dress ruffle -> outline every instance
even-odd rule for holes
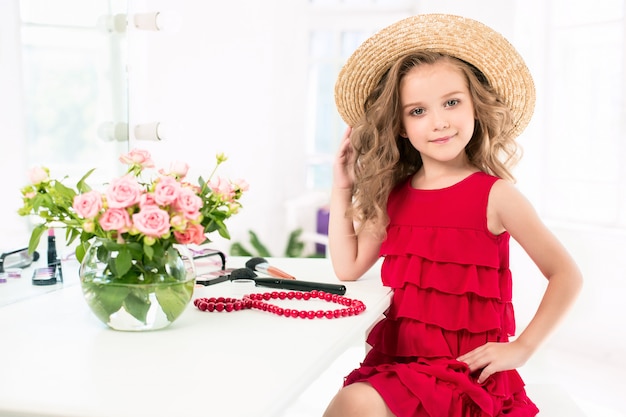
[[[400,319],[395,321],[388,318],[377,323],[370,332],[367,339],[368,344],[387,356],[408,357],[415,357],[419,356],[429,358],[455,358],[461,355],[461,352],[468,352],[490,341],[507,341],[500,336],[500,331],[496,329],[481,333],[472,333],[468,331],[456,331],[446,330],[441,327],[413,320]]]
[[[509,236],[506,232],[497,236],[491,235],[480,229],[440,228],[392,224],[388,227],[386,240],[382,244],[380,252],[382,256],[413,254],[429,260],[445,263],[456,263],[480,265],[493,268],[508,268],[508,256],[503,257],[508,251]]]
[[[415,285],[425,289],[435,289],[445,293],[461,295],[471,293],[484,298],[498,299],[504,301],[511,301],[512,297],[511,275],[509,269],[504,269],[493,267],[489,267],[467,263],[451,263],[435,262],[415,254],[411,256],[399,256],[395,254],[388,254],[387,258],[394,256],[393,262],[389,260],[383,264],[381,273],[384,280],[383,284],[394,289],[402,287],[407,283]],[[405,275],[407,271],[411,271],[410,275]]]

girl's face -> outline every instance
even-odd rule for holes
[[[464,163],[468,160],[464,150],[470,140],[474,131],[474,107],[465,77],[460,70],[445,61],[439,61],[433,64],[422,64],[410,70],[403,78],[400,85],[400,95],[403,129],[402,136],[406,137],[419,152],[425,165],[432,162],[441,163]]]

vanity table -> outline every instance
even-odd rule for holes
[[[181,317],[166,329],[150,332],[120,332],[108,329],[94,316],[83,299],[78,281],[77,265],[68,262],[64,266],[65,283],[57,285],[54,291],[35,289],[10,302],[4,296],[0,313],[0,416],[127,417],[193,416],[266,417],[278,416],[347,348],[363,342],[367,329],[378,320],[389,304],[391,292],[379,282],[379,263],[357,282],[344,282],[347,288],[346,297],[363,301],[367,308],[361,315],[336,319],[313,319],[287,318],[257,310],[246,310],[228,313],[202,312],[190,304]],[[338,283],[328,259],[288,258],[268,258],[270,264],[290,273],[301,280]],[[218,296],[240,297],[245,293],[274,291],[271,289],[229,281],[205,287],[196,286],[193,298]],[[337,306],[320,300],[314,300],[325,305],[313,306],[301,301],[294,309],[331,309]],[[226,267],[242,268],[248,258],[230,257]],[[31,281],[26,272],[21,279]]]

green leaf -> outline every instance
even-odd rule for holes
[[[127,312],[138,320],[145,324],[146,322],[146,317],[151,305],[151,302],[145,289],[144,286],[137,286],[137,288],[132,288],[130,292],[123,302],[123,306]]]
[[[81,242],[83,243],[77,245],[75,251],[76,257],[78,262],[81,263],[84,258],[86,251],[90,244],[89,242]]]
[[[230,250],[230,254],[233,256],[242,256],[249,257],[253,256],[251,252],[246,249],[241,243],[237,242],[236,242],[231,245]]]
[[[143,244],[143,251],[148,260],[152,260],[154,256],[154,250],[152,246]]]
[[[115,273],[118,278],[123,277],[130,269],[132,265],[132,256],[130,252],[131,251],[124,247],[119,250],[117,257],[115,259]]]
[[[94,168],[90,170],[78,181],[77,185],[77,189],[80,193],[84,193],[90,191],[91,187],[85,183],[86,179],[95,171],[95,168]]]
[[[160,306],[170,322],[174,321],[182,312],[186,308],[188,301],[191,297],[191,294],[193,290],[193,280],[190,284],[182,283],[164,286],[166,285],[157,286],[155,293]]]
[[[269,251],[266,247],[259,239],[256,233],[250,230],[249,232],[250,236],[250,242],[251,244],[255,249],[260,257],[270,257],[272,256]]]
[[[104,323],[108,323],[111,315],[119,310],[123,304],[130,291],[128,287],[98,284],[91,282],[83,282],[82,286],[84,295],[91,309]]]
[[[48,229],[47,225],[43,224],[35,227],[31,235],[29,242],[28,250],[30,254],[34,253],[38,246],[41,238],[44,232]]]
[[[290,233],[287,245],[285,252],[285,257],[301,257],[303,253],[305,245],[301,240],[300,237],[303,231],[302,229],[296,229]]]

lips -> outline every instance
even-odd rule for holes
[[[449,142],[451,139],[451,137],[447,136],[448,137],[443,137],[439,138],[429,141],[431,143],[439,144],[443,144]]]

